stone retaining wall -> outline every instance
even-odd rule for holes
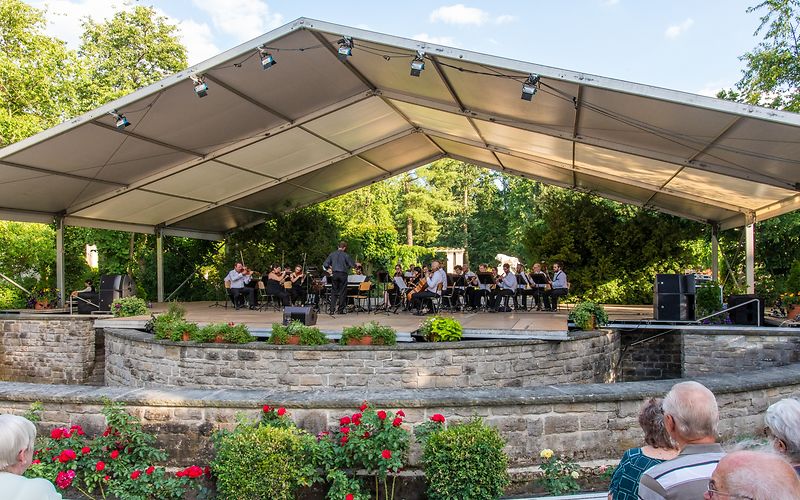
[[[658,330],[648,330],[636,328],[632,330],[620,330],[621,358],[619,373],[619,380],[623,382],[647,380],[658,380],[680,378],[682,371],[682,336],[680,332],[674,332],[664,333]]]
[[[435,413],[443,413],[451,423],[478,415],[497,428],[507,441],[506,450],[513,466],[531,464],[540,449],[547,448],[583,460],[616,458],[627,448],[641,445],[642,435],[637,423],[639,407],[644,399],[665,394],[675,381],[666,380],[613,384],[578,384],[532,388],[355,390],[321,391],[147,389],[52,386],[20,383],[0,383],[0,412],[23,413],[33,401],[42,401],[45,409],[40,431],[49,430],[53,426],[80,424],[92,434],[103,431],[105,425],[100,411],[103,397],[126,403],[128,410],[142,421],[147,429],[157,434],[159,445],[168,450],[173,464],[206,463],[211,457],[210,435],[215,429],[232,427],[239,412],[255,417],[263,404],[286,407],[294,420],[302,427],[313,433],[336,426],[340,416],[351,413],[366,399],[380,408],[405,410],[407,426],[419,425]],[[766,369],[743,378],[734,374],[696,377],[717,395],[721,414],[720,432],[723,439],[754,433],[763,427],[763,413],[770,404],[782,398],[800,396],[800,363],[784,367]],[[419,450],[414,447],[410,463],[418,464]]]
[[[683,334],[683,376],[692,376],[710,373],[738,373],[788,365],[800,361],[800,329],[796,332],[768,332],[742,329],[737,331],[723,330],[704,330],[701,334],[686,330]]]
[[[470,341],[448,344],[436,343],[400,344],[388,347],[372,346],[275,346],[261,342],[242,345],[220,344],[200,344],[154,340],[152,335],[137,331],[105,329],[106,356],[105,381],[109,386],[253,389],[281,387],[288,390],[361,388],[367,389],[474,388],[527,387],[552,384],[606,382],[612,380],[612,371],[618,357],[619,339],[617,334],[609,331],[578,333],[563,341],[523,340]]]
[[[33,314],[29,315],[8,315],[0,318],[0,380],[64,384],[82,384],[87,382],[92,375],[95,363],[95,342],[94,317],[59,315]]]

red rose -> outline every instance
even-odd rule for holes
[[[263,408],[262,407],[264,413],[267,413],[271,411],[271,410],[270,406],[266,405],[264,405]]]
[[[347,443],[348,439],[348,437],[347,435],[343,435],[340,440],[341,444],[343,444]]]
[[[361,413],[356,413],[352,415],[352,420],[351,420],[354,425],[360,425],[361,421],[362,415]]]
[[[179,477],[183,477],[187,475],[187,472],[184,470],[176,472],[176,476]]]
[[[342,426],[347,425],[351,423],[351,421],[350,417],[346,416],[345,416],[340,419],[340,425]]]
[[[41,463],[41,460],[39,459],[34,459],[33,461],[32,459],[32,464],[37,464]]]
[[[110,476],[109,475],[105,475],[104,478],[105,481],[109,481],[110,480]]]
[[[62,434],[62,439],[66,439],[70,438],[72,434],[69,430],[65,429],[63,429]]]
[[[81,426],[76,424],[76,425],[71,426],[70,429],[71,431],[75,431],[79,436],[85,435],[85,433],[82,428]]]
[[[287,410],[283,407],[280,407],[277,411],[277,415],[280,416],[281,416],[285,415],[286,411]]]
[[[199,477],[204,474],[203,473],[203,469],[200,467],[196,465],[192,465],[186,469],[186,474],[191,478],[195,478]]]
[[[110,427],[107,427],[105,431],[103,432],[103,436],[106,437],[111,433],[111,431]]]
[[[204,474],[208,477],[211,477],[211,470],[209,466],[206,466],[204,470]]]
[[[364,435],[363,433],[363,438],[369,438],[371,434],[370,433],[369,431],[365,431]]]
[[[137,469],[130,474],[130,478],[133,480],[134,480],[138,479],[141,475],[141,471]]]
[[[151,475],[154,472],[155,468],[154,466],[149,466],[145,471],[145,472],[147,475]]]
[[[395,427],[399,427],[402,423],[402,419],[398,417],[393,420],[392,425]]]
[[[51,434],[50,435],[51,439],[55,439],[56,440],[61,439],[62,435],[63,435],[64,429],[62,428],[55,428],[51,430]]]
[[[81,449],[81,453],[84,455],[90,453],[90,448],[85,446]]]
[[[61,452],[61,453],[58,458],[58,459],[61,463],[65,463],[75,459],[76,457],[76,453],[71,449],[66,449]]]
[[[445,422],[445,418],[443,415],[436,413],[438,414],[434,414],[430,419],[431,420],[434,422],[440,423],[444,423]]]
[[[396,413],[396,415],[400,417],[404,417],[406,416],[403,410],[398,410]]]
[[[368,407],[368,405],[365,401],[359,408],[361,412],[364,412]]]
[[[376,414],[379,419],[381,420],[385,420],[387,416],[386,412],[382,410],[379,410]]]
[[[354,500],[354,495],[349,493],[345,496],[345,500]]]
[[[350,432],[350,428],[348,427],[343,427],[339,430],[344,434],[348,434]]]
[[[117,459],[119,455],[119,451],[117,450],[113,450],[110,455],[111,458],[113,459]]]
[[[63,489],[67,489],[71,484],[76,474],[75,470],[59,471],[56,478],[56,484],[59,488]]]
[[[102,461],[98,461],[95,466],[95,470],[98,472],[103,471],[105,468],[106,464]]]
[[[386,449],[385,448],[382,452],[382,457],[387,460],[391,458],[392,455],[390,450]]]

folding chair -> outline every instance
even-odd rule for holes
[[[351,296],[354,306],[355,312],[358,314],[359,310],[364,311],[365,309],[361,305],[362,302],[366,300],[367,304],[367,312],[371,312],[371,297],[372,283],[368,281],[364,281],[359,284],[356,294]]]

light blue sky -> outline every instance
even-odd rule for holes
[[[712,96],[720,89],[731,86],[740,78],[742,65],[738,57],[759,43],[753,34],[759,22],[759,13],[745,13],[756,0],[675,0],[669,1],[625,0],[525,1],[521,0],[460,2],[407,0],[401,2],[247,0],[27,0],[33,5],[50,9],[48,33],[68,41],[72,47],[77,47],[81,18],[91,14],[97,21],[113,14],[114,10],[138,4],[151,5],[181,27],[183,40],[189,49],[190,63],[196,63],[297,18],[303,16],[395,35],[419,39],[531,62]]]

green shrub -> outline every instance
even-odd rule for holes
[[[540,457],[542,460],[540,467],[542,471],[542,478],[539,480],[550,495],[563,495],[580,491],[580,486],[577,481],[580,477],[580,466],[571,459],[565,456],[557,457],[551,449],[545,449],[540,452]]]
[[[272,323],[272,329],[271,334],[269,338],[269,343],[277,345],[285,345],[288,343],[289,331],[287,327],[279,323]]]
[[[384,326],[374,321],[372,321],[363,325],[364,336],[372,336],[372,343],[376,345],[396,345],[396,331],[392,328],[388,326]]]
[[[154,321],[154,335],[156,339],[176,341],[183,341],[183,333],[188,333],[191,340],[193,340],[198,330],[198,326],[194,323],[188,322],[183,319],[163,315],[158,317]]]
[[[457,341],[461,340],[463,333],[462,325],[456,320],[452,318],[438,316],[434,316],[425,320],[419,330],[422,335],[429,341],[434,342]]]
[[[300,345],[324,345],[329,343],[327,338],[317,327],[304,326],[300,333]]]
[[[503,451],[505,442],[494,428],[485,425],[478,417],[471,421],[432,433],[425,439],[422,459],[428,484],[427,494],[429,499],[491,499],[500,497],[509,482],[507,471],[508,458]]]
[[[256,341],[250,333],[246,325],[242,324],[227,323],[212,323],[201,328],[193,335],[192,340],[199,343],[209,343],[214,342],[218,336],[222,336],[224,342],[229,343],[242,344]]]
[[[699,318],[721,311],[723,308],[719,284],[716,280],[702,283],[696,291],[696,316]],[[719,315],[708,319],[710,322],[721,323],[724,319],[724,315]]]
[[[590,330],[595,327],[604,325],[608,323],[608,316],[603,306],[594,302],[586,301],[577,304],[569,314],[568,319],[573,322],[575,326],[583,330]],[[594,325],[592,319],[592,318],[594,318]]]
[[[294,427],[285,428],[265,425],[240,424],[235,431],[216,435],[215,446],[216,455],[211,466],[220,498],[249,500],[254,499],[294,499],[296,490],[300,487],[310,485],[317,479],[316,466],[313,459],[314,437]]]
[[[140,316],[149,314],[146,302],[142,299],[138,297],[126,297],[120,299],[114,300],[111,305],[111,310],[115,317],[121,317]]]
[[[343,328],[342,335],[338,343],[342,345],[347,345],[349,340],[355,340],[360,341],[365,334],[363,325],[356,325],[352,326]]]

